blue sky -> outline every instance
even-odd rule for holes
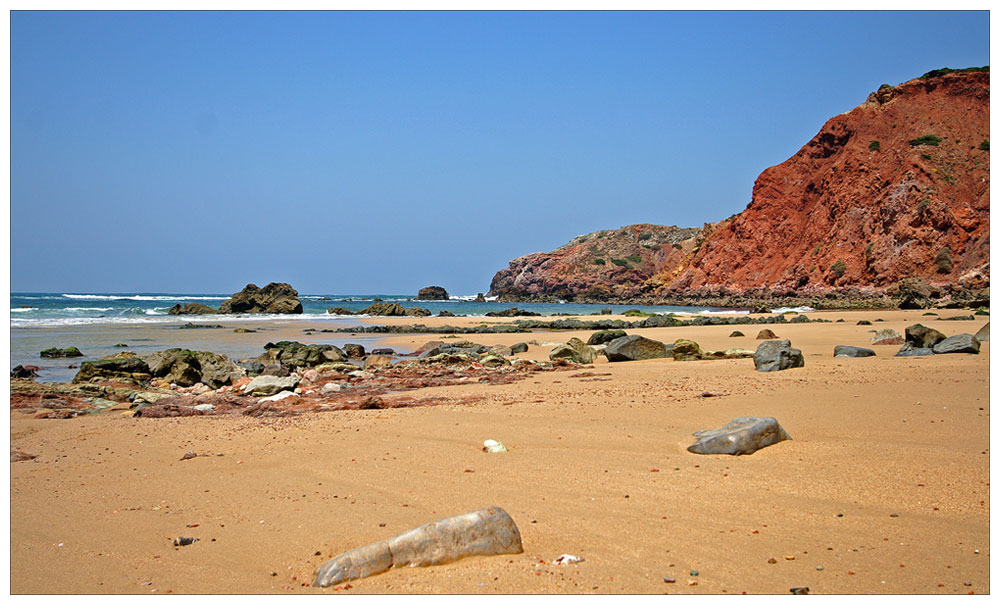
[[[11,20],[11,286],[13,291],[235,292],[249,282],[287,281],[303,293],[407,293],[435,283],[458,295],[485,292],[494,273],[516,256],[557,247],[579,234],[636,223],[699,226],[744,210],[759,172],[794,155],[831,117],[857,106],[882,83],[898,84],[936,68],[989,64],[988,13],[982,12],[400,12],[13,12]]]

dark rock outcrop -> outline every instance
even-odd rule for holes
[[[37,378],[37,367],[33,366],[27,366],[17,365],[10,371],[10,378],[15,379],[33,379]]]
[[[734,419],[719,429],[705,430],[694,433],[698,440],[686,449],[693,453],[710,455],[717,454],[742,455],[751,454],[763,448],[791,438],[774,417],[740,417]]]
[[[804,359],[800,350],[791,347],[790,340],[768,340],[760,344],[753,356],[756,370],[760,372],[766,372],[779,371],[804,366]]]
[[[502,311],[497,312],[493,311],[485,313],[485,316],[492,317],[529,317],[540,316],[540,313],[532,312],[513,307]]]
[[[328,314],[341,315],[352,315],[355,313],[343,307],[339,307],[328,308],[327,311]]]
[[[121,353],[95,361],[82,362],[79,370],[72,380],[73,383],[87,382],[93,379],[120,379],[132,381],[136,379],[134,375],[137,374],[149,376],[150,369],[147,363],[134,354],[126,354]]]
[[[429,286],[419,290],[416,300],[449,300],[450,298],[449,294],[443,287],[437,286]]]
[[[286,283],[269,283],[265,288],[260,288],[254,284],[249,284],[241,291],[235,294],[229,300],[222,302],[218,313],[225,314],[256,313],[265,314],[300,314],[304,311],[296,290]]]
[[[176,304],[168,310],[168,315],[193,315],[218,314],[220,311],[209,306],[200,303],[192,302],[193,303],[180,304]]]
[[[63,349],[55,348],[55,347],[43,350],[40,353],[40,357],[45,358],[70,358],[83,356],[82,352],[79,351],[77,347],[72,346]]]
[[[906,328],[905,333],[905,342],[915,348],[931,348],[939,342],[946,338],[944,334],[932,328],[927,327],[920,324],[914,324]]]

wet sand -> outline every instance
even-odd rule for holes
[[[315,567],[340,552],[403,532],[428,521],[494,504],[508,511],[522,532],[525,554],[471,558],[437,567],[398,570],[351,582],[347,593],[779,593],[807,585],[812,593],[989,593],[989,342],[979,354],[893,359],[897,346],[875,346],[878,358],[834,359],[835,344],[868,346],[869,330],[923,323],[948,334],[975,333],[987,320],[944,322],[915,311],[847,311],[809,314],[848,322],[770,326],[805,354],[806,367],[770,374],[756,373],[751,359],[686,362],[659,360],[610,364],[600,357],[589,370],[538,373],[517,384],[447,386],[407,393],[448,398],[451,404],[434,407],[333,412],[292,418],[205,417],[148,420],[113,412],[67,420],[32,419],[11,412],[11,445],[38,458],[11,464],[11,589],[12,593],[336,593],[309,586]],[[700,456],[686,452],[694,431],[716,427],[743,415],[775,416],[793,438],[747,456]],[[690,337],[707,349],[756,348],[758,326],[705,326],[634,331],[667,342]],[[460,335],[485,345],[532,340],[559,343],[591,332]],[[378,345],[413,349],[437,335],[392,335]],[[372,323],[479,323],[479,318],[399,318]],[[507,444],[507,454],[485,454],[481,442],[492,437]],[[552,566],[551,561],[564,552],[586,559],[571,566]],[[544,360],[550,347],[531,347],[526,357]],[[180,535],[200,540],[176,549],[170,542]],[[857,319],[886,319],[871,326],[856,326]],[[210,455],[180,461],[187,450]],[[968,312],[938,311],[945,317]],[[729,338],[735,328],[747,336]]]

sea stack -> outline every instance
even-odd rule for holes
[[[419,290],[416,300],[449,300],[450,298],[449,294],[443,287],[437,286],[429,286]]]
[[[222,303],[219,310],[221,314],[256,313],[269,314],[303,314],[303,307],[296,290],[286,283],[269,283],[265,288],[260,288],[254,284],[249,284],[241,291],[235,294],[228,300]]]

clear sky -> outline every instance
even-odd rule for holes
[[[934,68],[980,66],[990,62],[987,12],[635,12],[377,12],[74,12],[13,12],[11,19],[11,285],[12,291],[235,293],[247,283],[289,282],[302,293],[409,293],[435,283],[458,295],[487,291],[492,275],[514,257],[560,246],[579,234],[636,223],[699,226],[744,210],[759,172],[794,155],[831,117],[857,106],[882,83],[899,84]]]

